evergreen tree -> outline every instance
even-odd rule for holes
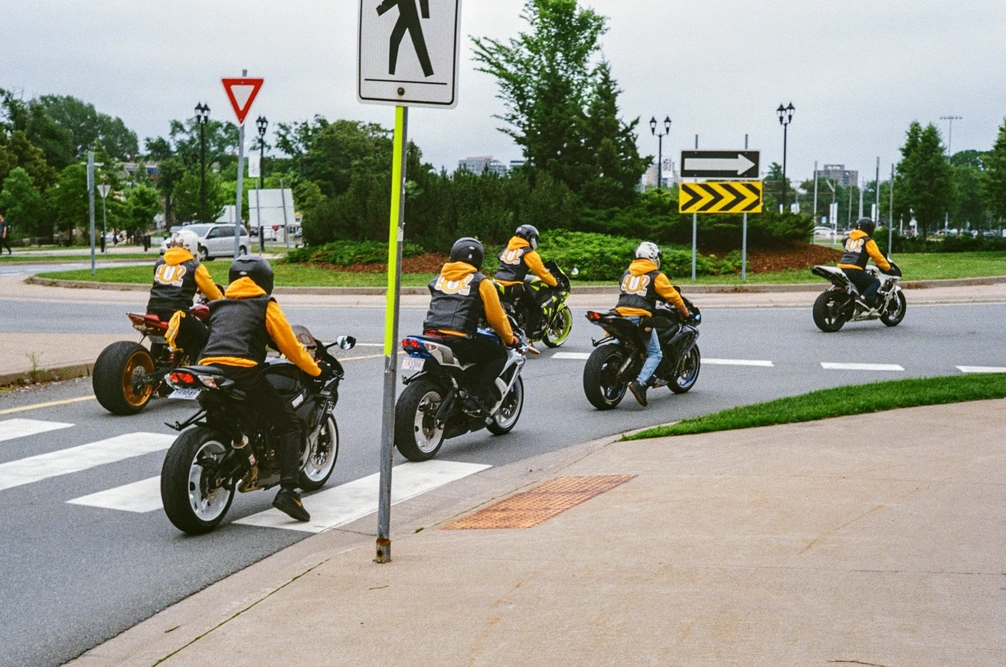
[[[983,186],[986,205],[992,217],[1000,222],[1006,219],[1006,120],[1000,127],[997,137],[992,149],[985,157],[984,162],[986,166],[986,176]]]
[[[953,200],[954,184],[952,168],[947,160],[939,131],[931,122],[924,130],[917,121],[911,124],[906,136],[906,141],[901,150],[902,159],[897,168],[896,199],[902,212],[907,207],[913,212],[925,239],[929,228],[939,226],[950,209]]]

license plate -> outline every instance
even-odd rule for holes
[[[201,392],[199,389],[177,389],[167,398],[186,400],[196,400]]]
[[[406,357],[402,362],[402,371],[418,372],[423,370],[426,361],[422,358],[410,357]]]

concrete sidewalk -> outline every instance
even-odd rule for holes
[[[1006,665],[1006,449],[1006,401],[991,401],[899,411],[796,425],[628,443],[604,441],[582,445],[481,473],[395,507],[391,565],[373,564],[375,517],[309,538],[195,595],[76,659],[74,665],[531,665],[913,665]],[[443,526],[516,491],[525,491],[557,477],[629,475],[632,479],[529,529],[447,530]],[[561,496],[530,496],[523,509],[543,512]]]

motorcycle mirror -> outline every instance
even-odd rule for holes
[[[570,275],[574,277],[578,276],[580,272],[579,272],[578,268],[575,267],[571,270]]]
[[[341,349],[346,350],[350,350],[354,348],[357,342],[355,337],[349,336],[341,336],[336,339],[336,343]]]

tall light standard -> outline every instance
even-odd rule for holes
[[[265,229],[262,223],[261,216],[260,202],[261,194],[264,188],[264,157],[265,137],[268,126],[268,120],[263,116],[259,116],[256,121],[259,138],[260,150],[259,173],[259,190],[256,197],[258,225],[259,229],[260,253],[264,253],[265,249],[265,240],[264,242]]]
[[[788,132],[788,126],[791,122],[795,111],[795,108],[792,102],[785,108],[781,103],[777,110],[777,114],[780,122],[784,129],[784,140],[783,173],[782,198],[783,212],[785,213],[787,205],[787,180],[786,176],[787,170],[787,154]]]
[[[658,122],[655,117],[651,117],[650,125],[652,134],[658,138],[658,157],[656,173],[657,179],[657,186],[658,190],[662,190],[662,139],[670,133],[672,122],[668,115],[664,121],[664,130],[661,134],[657,132]]]
[[[209,119],[210,108],[204,103],[200,103],[195,106],[196,120],[199,125],[200,137],[200,164],[201,168],[200,179],[200,207],[199,214],[200,222],[207,222],[206,217],[206,196],[205,173],[206,166],[205,155],[205,126]]]
[[[962,120],[964,117],[949,115],[947,116],[941,116],[940,119],[949,121],[948,142],[948,163],[952,162],[952,126],[954,120]],[[945,229],[949,228],[949,211],[947,211],[945,217]]]

